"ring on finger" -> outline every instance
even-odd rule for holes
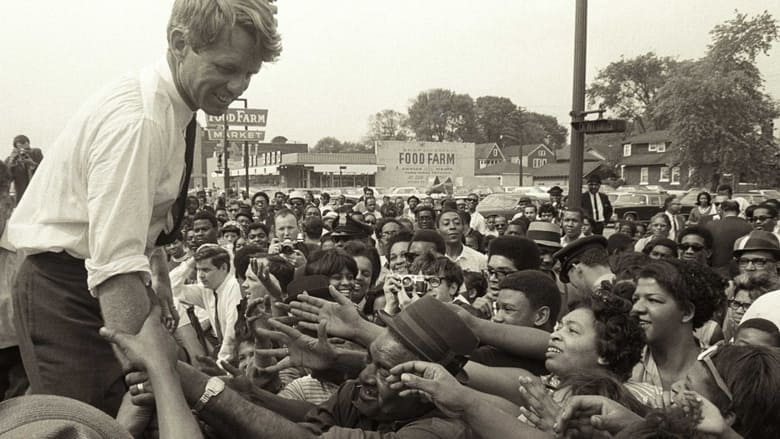
[[[139,393],[144,393],[144,383],[140,383],[136,385]]]

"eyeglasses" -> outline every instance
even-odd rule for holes
[[[237,212],[241,209],[235,208],[228,208],[227,211],[230,212]]]
[[[442,281],[443,280],[439,277],[435,276],[427,276],[426,275],[425,280],[428,284],[430,287],[435,288],[441,285]]]
[[[713,378],[717,386],[728,398],[729,402],[733,402],[733,397],[728,387],[712,361],[712,360],[716,355],[721,344],[716,344],[699,354],[697,360],[703,363]]]
[[[483,271],[484,276],[489,279],[495,275],[499,281],[503,279],[508,275],[513,273],[518,270],[497,270],[490,267]]]
[[[743,268],[748,267],[751,263],[755,268],[762,269],[769,263],[772,263],[776,261],[770,259],[764,258],[755,258],[751,259],[743,257],[741,257],[737,260],[739,267]]]
[[[419,255],[416,253],[411,252],[407,252],[403,255],[407,262],[411,264]]]
[[[744,302],[738,301],[735,299],[729,299],[728,302],[729,307],[734,310],[747,310],[752,304],[752,302]]]
[[[705,246],[704,246],[700,244],[696,244],[680,243],[682,244],[678,244],[678,249],[682,251],[682,252],[686,252],[688,249],[692,249],[695,252],[699,252],[705,249]]]
[[[749,218],[750,223],[751,222],[765,222],[765,221],[774,219],[774,217],[768,216],[756,216]]]

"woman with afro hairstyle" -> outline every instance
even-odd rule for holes
[[[638,318],[646,337],[647,346],[643,353],[642,359],[633,372],[632,377],[635,381],[648,383],[669,390],[672,384],[685,376],[689,368],[693,366],[701,350],[699,342],[694,335],[694,331],[712,318],[716,310],[720,309],[726,300],[724,291],[725,281],[709,268],[696,263],[680,261],[675,259],[665,259],[652,262],[641,270],[633,297],[632,314]]]
[[[599,377],[600,381],[605,376],[612,377],[612,381],[620,383],[636,400],[645,405],[654,404],[660,393],[658,389],[650,385],[630,381],[631,372],[640,359],[644,345],[644,335],[637,319],[630,314],[631,302],[612,291],[612,287],[607,283],[581,302],[578,307],[562,317],[559,326],[549,337],[544,356],[546,368],[549,374],[541,377],[541,382],[557,404],[561,404],[569,397],[575,395],[584,377]],[[524,404],[524,397],[513,390],[518,375],[534,377],[529,371],[517,368],[491,368],[472,361],[466,364],[464,369],[469,378],[469,386],[480,391],[494,394],[518,404]],[[616,288],[633,289],[633,284],[624,282]],[[624,291],[619,293],[624,297],[631,294]],[[614,392],[608,392],[609,397],[615,397]]]

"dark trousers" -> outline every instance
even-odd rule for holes
[[[592,229],[594,234],[602,235],[605,226],[605,222],[593,222],[592,225]]]
[[[29,386],[29,382],[24,369],[20,352],[18,346],[9,347],[0,350],[0,401],[23,395]]]
[[[126,388],[122,369],[109,343],[102,339],[97,332],[103,323],[98,300],[89,293],[87,286],[87,274],[83,261],[63,253],[45,253],[26,257],[19,270],[14,287],[14,301],[17,331],[23,362],[30,381],[31,391],[36,394],[50,394],[70,397],[97,407],[113,417],[117,412]]]

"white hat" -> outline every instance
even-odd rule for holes
[[[762,295],[755,300],[746,311],[739,324],[749,319],[759,318],[771,321],[773,323],[780,329],[780,290],[776,290]]]

